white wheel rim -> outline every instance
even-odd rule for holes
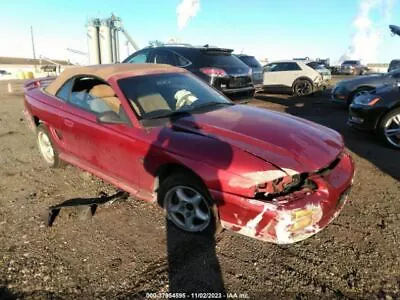
[[[43,157],[47,163],[52,164],[54,163],[54,151],[51,143],[49,138],[46,133],[45,133],[41,131],[38,135],[38,143],[39,149]]]
[[[390,144],[398,148],[400,148],[400,112],[399,114],[392,116],[386,123],[384,127],[384,133],[387,140]]]

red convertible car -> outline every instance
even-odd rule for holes
[[[120,64],[69,68],[47,86],[40,80],[31,81],[25,85],[25,114],[35,131],[40,152],[49,167],[59,167],[65,162],[77,166],[130,193],[134,198],[158,202],[165,209],[168,219],[181,229],[190,232],[201,232],[216,224],[244,235],[270,242],[286,244],[302,240],[320,231],[336,217],[344,205],[354,174],[353,160],[346,151],[341,135],[330,129],[290,115],[233,103],[217,91],[187,71],[172,66],[147,64],[140,65]]]

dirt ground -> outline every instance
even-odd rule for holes
[[[66,200],[95,197],[102,192],[112,194],[116,189],[72,166],[55,170],[46,168],[39,155],[33,134],[27,128],[22,116],[23,96],[19,91],[8,95],[5,81],[0,83],[0,299],[144,299],[152,293],[172,291],[193,292],[199,291],[216,292],[223,291],[252,299],[393,299],[400,299],[400,152],[387,148],[370,134],[353,131],[346,126],[347,109],[330,103],[327,94],[303,98],[275,95],[261,95],[247,104],[285,112],[317,122],[337,130],[343,135],[356,163],[357,172],[348,203],[338,218],[319,234],[302,242],[284,247],[258,241],[225,230],[215,240],[203,235],[184,234],[166,222],[162,211],[157,206],[130,198],[98,207],[95,215],[91,218],[87,206],[62,209],[52,228],[45,227],[47,208]]]

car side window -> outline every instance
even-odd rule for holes
[[[150,54],[150,49],[145,49],[143,50],[129,58],[127,62],[130,63],[146,63]]]
[[[295,62],[286,62],[288,63],[283,63],[280,69],[280,71],[294,71],[301,70],[301,69],[297,63]]]
[[[86,111],[93,113],[97,115],[106,112],[112,111],[116,113],[121,116],[125,115],[120,101],[115,94],[115,93],[111,86],[95,78],[89,77],[84,77],[80,78],[77,78],[72,89],[71,96],[69,102],[71,104]]]
[[[74,82],[74,78],[68,81],[60,88],[56,94],[56,98],[57,96],[60,100],[67,101],[68,101],[70,97],[72,88]]]
[[[166,50],[155,50],[153,59],[152,60],[153,63],[159,64],[163,64],[176,65],[175,55],[171,52]]]
[[[185,67],[192,63],[191,62],[185,58],[177,54],[175,54],[175,56],[176,66],[181,67]]]
[[[264,67],[264,71],[267,72],[274,72],[279,71],[279,65],[281,64],[276,63],[273,63],[269,64]]]

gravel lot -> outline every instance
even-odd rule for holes
[[[345,108],[330,103],[326,94],[303,98],[275,95],[260,95],[246,104],[290,113],[328,126],[343,134],[347,146],[355,159],[357,171],[350,199],[339,217],[321,233],[302,242],[286,247],[265,243],[225,231],[215,239],[200,235],[184,234],[166,222],[162,211],[157,205],[129,199],[100,206],[92,218],[87,207],[77,207],[62,209],[52,228],[45,227],[48,207],[69,199],[97,197],[102,193],[113,194],[115,188],[71,166],[55,170],[47,169],[42,162],[35,144],[35,137],[27,128],[22,116],[23,94],[17,91],[8,95],[6,81],[0,83],[0,299],[26,298],[31,299],[144,299],[148,293],[175,291],[195,292],[201,290],[212,292],[223,291],[246,295],[251,299],[319,299],[323,298],[358,299],[400,299],[400,152],[387,148],[370,134],[353,131],[346,126],[347,113]]]

